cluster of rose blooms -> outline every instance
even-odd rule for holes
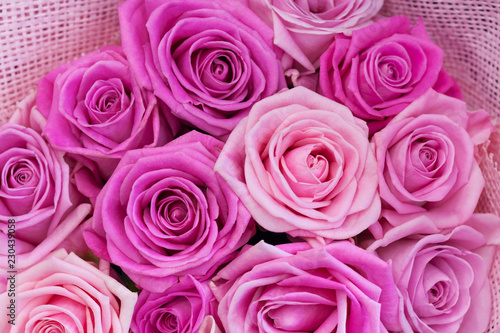
[[[57,68],[39,81],[36,96],[23,101],[9,123],[0,127],[0,213],[2,222],[0,266],[7,272],[7,219],[15,219],[16,323],[12,326],[7,315],[0,316],[1,332],[145,332],[484,332],[487,328],[491,307],[489,274],[500,232],[500,218],[490,214],[473,214],[485,182],[475,156],[477,146],[487,140],[493,128],[485,111],[468,112],[457,85],[443,69],[443,51],[430,40],[423,24],[401,16],[386,18],[376,16],[383,0],[335,1],[291,0],[128,0],[119,7],[122,47],[106,47]],[[0,287],[0,304],[9,304],[8,292]],[[98,266],[77,256],[93,259],[100,259]]]

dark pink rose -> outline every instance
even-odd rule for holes
[[[158,102],[151,92],[144,91],[136,82],[130,70],[129,65],[120,48],[116,47],[93,52],[78,59],[69,64],[64,64],[49,74],[38,83],[37,104],[40,111],[47,119],[43,132],[51,144],[59,150],[67,152],[85,164],[90,160],[96,164],[98,175],[105,179],[109,177],[119,161],[128,150],[146,147],[160,146],[172,139],[179,126],[177,119],[167,112],[160,112]]]
[[[70,169],[63,159],[63,153],[53,150],[38,133],[32,129],[11,123],[1,126],[0,131],[0,222],[1,229],[0,236],[2,247],[0,251],[0,268],[20,269],[25,268],[37,262],[53,250],[61,246],[68,237],[76,232],[78,227],[90,212],[90,204],[81,204],[83,199],[70,182]],[[9,237],[9,229],[14,234],[15,238]]]
[[[429,90],[399,114],[382,130],[374,135],[372,141],[378,164],[379,185],[383,206],[382,214],[393,225],[399,225],[419,215],[425,215],[434,220],[439,228],[453,227],[466,221],[473,213],[484,185],[484,180],[474,156],[475,145],[486,140],[492,128],[486,112],[467,113],[465,102]]]
[[[112,176],[98,196],[91,228],[85,236],[88,245],[97,255],[121,267],[140,287],[153,292],[162,292],[177,281],[178,277],[189,274],[198,279],[208,279],[221,260],[247,242],[256,230],[250,215],[236,195],[222,178],[213,172],[214,164],[224,144],[213,137],[192,131],[162,147],[131,151],[125,155]]]
[[[430,40],[422,21],[412,27],[410,19],[403,16],[395,16],[372,24],[362,29],[353,32],[350,36],[338,35],[330,47],[321,57],[320,76],[320,86],[322,94],[347,106],[358,118],[381,121],[402,111],[405,107],[432,87],[436,90],[457,97],[461,96],[457,86],[442,68],[443,51]]]
[[[155,0],[128,0],[119,9],[122,39],[124,50],[141,85],[151,90],[172,109],[173,114],[193,126],[218,137],[227,136],[240,120],[247,115],[250,108],[255,102],[274,93],[285,85],[282,68],[273,49],[273,32],[254,14],[247,8],[234,1],[178,0],[169,1]]]
[[[500,242],[500,217],[490,214],[475,214],[463,225],[441,231],[435,227],[435,223],[423,215],[405,224],[388,231],[382,239],[375,242],[368,249],[375,250],[381,259],[392,262],[394,279],[403,299],[404,311],[400,311],[401,323],[405,323],[403,332],[485,332],[488,327],[492,302],[488,275],[495,256],[496,247]]]
[[[327,247],[312,248],[306,243],[294,243],[275,247],[262,242],[245,250],[227,266],[222,269],[213,280],[215,297],[220,301],[218,313],[226,333],[255,332],[359,332],[374,333],[400,329],[398,314],[399,299],[391,272],[391,265],[347,241],[330,243]]]
[[[173,333],[197,333],[203,322],[206,316],[211,316],[216,315],[217,307],[217,303],[208,285],[208,282],[200,282],[188,275],[183,277],[176,283],[161,293],[151,293],[145,290],[141,292],[135,307],[131,328],[134,333],[154,333],[158,332]]]
[[[27,270],[15,276],[16,285],[15,292],[15,298],[9,296],[8,291],[0,295],[0,304],[5,305],[9,304],[11,299],[15,299],[16,314],[14,320],[14,325],[8,322],[12,318],[4,314],[0,318],[0,331],[4,333],[29,332],[69,332],[92,333],[100,332],[119,333],[128,333],[135,303],[137,299],[137,295],[109,276],[100,271],[91,264],[81,259],[73,253],[68,254],[63,249],[53,253]]]
[[[383,0],[369,0],[337,2],[332,0],[321,1],[309,0],[296,1],[292,0],[241,0],[268,25],[274,29],[274,43],[286,52],[286,56],[282,58],[283,68],[297,67],[306,70],[313,71],[319,67],[319,58],[331,43],[335,35],[341,33],[348,33],[369,23],[371,18],[376,15],[383,5]]]
[[[260,225],[270,231],[288,233],[295,237],[322,237],[330,239],[343,239],[357,235],[379,219],[380,201],[377,190],[376,162],[367,138],[368,132],[364,122],[354,117],[346,107],[302,87],[298,87],[264,99],[253,107],[248,117],[241,122],[231,134],[214,169],[225,178]]]

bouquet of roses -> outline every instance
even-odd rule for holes
[[[118,7],[122,46],[107,46],[58,67],[39,81],[37,92],[23,101],[9,123],[0,127],[0,206],[2,247],[0,251],[0,300],[8,314],[0,317],[1,332],[414,332],[485,332],[490,318],[492,298],[488,276],[500,241],[500,216],[474,213],[485,182],[477,160],[478,147],[487,141],[494,128],[485,110],[468,110],[459,87],[443,67],[443,50],[431,41],[421,20],[415,23],[405,16],[384,17],[377,15],[383,4],[381,0],[343,2],[303,0],[128,0]]]

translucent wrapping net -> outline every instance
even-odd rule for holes
[[[35,90],[37,81],[61,63],[70,61],[103,45],[119,45],[119,28],[116,8],[120,0],[20,0],[16,1],[0,1],[0,124],[5,123],[14,110],[16,103]],[[466,100],[471,110],[484,108],[495,117],[500,117],[499,81],[500,77],[500,1],[464,0],[459,1],[387,0],[381,14],[388,16],[403,14],[412,18],[422,18],[432,39],[445,50],[445,67],[461,86]],[[478,207],[478,211],[500,214],[500,174],[498,170],[500,159],[500,134],[498,130],[487,144],[479,149],[480,162],[487,184]],[[491,275],[493,299],[493,312],[488,332],[500,332],[500,253],[498,253]]]

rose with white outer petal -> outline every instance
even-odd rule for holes
[[[336,34],[349,33],[370,23],[372,19],[382,7],[384,0],[365,0],[345,1],[323,0],[325,1],[307,0],[240,0],[259,16],[266,24],[273,28],[275,38],[273,42],[287,53],[282,60],[283,68],[288,69],[292,68],[301,72],[306,71],[313,71],[319,67],[319,58],[331,43]]]

